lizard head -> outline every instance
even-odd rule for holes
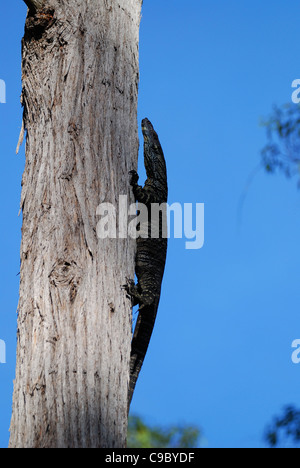
[[[149,141],[149,139],[151,139],[153,135],[154,131],[153,124],[152,126],[151,122],[146,118],[142,120],[142,128],[143,134],[145,141]]]
[[[166,171],[166,165],[164,156],[162,148],[157,134],[152,125],[150,121],[147,118],[142,121],[142,130],[144,138],[144,146],[145,166],[148,178],[156,180],[162,179],[166,183],[167,178]]]

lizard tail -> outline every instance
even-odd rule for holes
[[[131,353],[130,370],[130,376],[128,398],[128,412],[130,407],[137,380],[143,364],[145,358],[152,334],[156,318],[156,313],[153,315],[153,311],[149,312],[148,307],[144,307],[142,313],[139,313],[132,341]]]

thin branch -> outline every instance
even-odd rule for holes
[[[255,167],[249,175],[245,186],[239,200],[237,212],[237,218],[238,228],[241,226],[242,222],[242,216],[243,208],[247,194],[252,183],[255,177],[262,168],[262,164],[259,164],[259,165]]]

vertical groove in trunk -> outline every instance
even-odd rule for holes
[[[51,2],[52,7],[27,18],[22,57],[24,118],[27,132],[26,159],[21,203],[23,210],[20,299],[19,303],[17,363],[12,415],[10,447],[122,447],[126,444],[127,422],[127,398],[131,335],[131,306],[120,288],[127,276],[134,277],[134,242],[129,239],[98,240],[96,233],[97,222],[96,209],[101,202],[117,203],[120,194],[130,194],[128,171],[136,167],[138,151],[137,119],[138,65],[138,36],[141,0],[93,0],[56,0]]]

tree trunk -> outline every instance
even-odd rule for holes
[[[13,402],[10,448],[28,448],[125,447],[127,431],[127,400],[131,338],[131,306],[121,286],[127,277],[133,277],[135,243],[129,239],[98,239],[96,231],[98,221],[97,206],[103,202],[117,203],[121,194],[131,196],[128,172],[137,166],[138,148],[137,121],[138,67],[138,40],[141,0],[25,0],[29,8],[22,52],[24,123],[26,131],[26,158],[21,205],[23,212],[20,296],[18,318],[17,366]]]

